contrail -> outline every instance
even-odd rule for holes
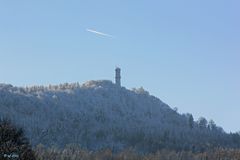
[[[112,36],[112,35],[101,32],[94,30],[90,29],[86,29],[86,31],[97,34],[102,36],[109,37],[113,38],[115,36]]]

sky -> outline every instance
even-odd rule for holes
[[[177,106],[179,113],[192,113],[196,121],[201,115],[208,120],[212,119],[227,132],[233,132],[240,131],[240,126],[236,123],[240,121],[240,71],[240,9],[240,0],[203,0],[199,1],[187,0],[170,0],[166,1],[158,0],[106,0],[96,1],[90,0],[86,1],[80,0],[43,0],[39,1],[27,0],[0,0],[0,83],[6,83],[20,86],[57,84],[67,82],[76,82],[83,83],[89,80],[97,80],[108,79],[114,81],[114,70],[117,65],[122,69],[122,85],[130,89],[134,87],[143,87],[153,95],[159,98],[173,108]]]

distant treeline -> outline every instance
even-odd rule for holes
[[[114,153],[109,149],[93,152],[82,149],[75,145],[70,145],[66,147],[63,149],[58,149],[53,147],[49,148],[42,147],[44,146],[42,145],[38,145],[35,149],[35,154],[37,158],[37,160],[240,160],[240,150],[228,149],[221,149],[221,148],[208,151],[200,153],[195,153],[188,151],[183,151],[179,152],[168,150],[161,150],[151,154],[140,154],[130,149],[123,150],[123,151],[118,153]]]
[[[24,135],[23,129],[17,127],[7,120],[0,120],[0,160],[19,160],[17,159],[26,160],[240,160],[240,149],[215,148],[203,148],[206,150],[202,152],[196,151],[179,151],[168,149],[162,149],[156,152],[152,153],[143,153],[136,151],[132,148],[128,149],[124,149],[118,152],[114,151],[114,152],[110,149],[103,149],[95,151],[92,151],[84,149],[78,145],[75,144],[67,145],[63,148],[51,147],[46,147],[43,145],[38,145],[32,149],[27,139]]]
[[[36,86],[23,88],[5,84],[0,84],[0,117],[9,118],[15,124],[23,129],[31,145],[35,147],[39,144],[46,146],[56,146],[63,149],[67,144],[78,144],[83,148],[94,151],[103,150],[101,149],[109,148],[115,152],[119,152],[127,148],[132,148],[140,153],[152,153],[163,149],[179,151],[203,152],[213,148],[229,148],[240,149],[240,133],[227,133],[212,120],[208,120],[203,117],[196,119],[189,113],[183,114],[178,113],[176,108],[173,109],[159,99],[151,95],[141,87],[141,88],[129,90],[123,87],[118,87],[110,81],[90,81],[80,85],[77,83],[70,84],[50,85],[48,87],[40,86]]]
[[[53,158],[58,159],[76,159],[83,155],[88,157],[84,159],[94,159],[103,154],[109,153],[112,157],[107,159],[116,159],[121,156],[130,157],[136,156],[138,160],[145,157],[160,157],[169,156],[176,160],[178,159],[187,160],[187,156],[192,160],[199,158],[204,159],[215,160],[211,156],[224,154],[223,157],[227,155],[238,155],[238,149],[240,149],[240,133],[227,133],[212,120],[208,120],[203,117],[196,119],[189,113],[183,114],[178,113],[177,108],[171,108],[159,99],[151,95],[142,88],[129,90],[123,87],[118,87],[110,81],[91,81],[80,85],[78,83],[44,87],[30,87],[22,88],[4,84],[0,84],[0,117],[10,119],[12,123],[22,129],[14,129],[9,122],[2,121],[2,129],[0,137],[2,139],[0,147],[0,158],[13,157],[19,156],[23,160],[23,157],[32,157],[32,148],[38,158],[46,160]],[[78,144],[80,147],[73,146],[65,148],[69,144]],[[38,144],[42,144],[47,148],[41,147],[39,148]],[[224,148],[227,150],[220,150],[217,148]],[[107,147],[111,150],[104,151]],[[12,137],[12,140],[10,135],[17,135]],[[56,146],[56,148],[51,148],[51,146]],[[111,152],[115,153],[113,156]]]

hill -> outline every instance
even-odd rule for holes
[[[102,81],[90,81],[81,85],[77,83],[44,86],[22,87],[15,87],[11,85],[3,84],[0,85],[0,116],[9,118],[15,123],[24,129],[33,146],[40,144],[48,146],[54,146],[63,147],[69,144],[78,144],[83,148],[94,150],[99,150],[105,148],[109,148],[114,151],[118,151],[127,148],[133,148],[140,152],[153,152],[163,148],[177,150],[183,150],[200,151],[215,147],[236,148],[240,147],[240,138],[239,134],[226,134],[223,129],[215,125],[213,121],[207,122],[203,117],[196,122],[192,118],[191,114],[179,114],[159,99],[151,95],[142,88],[130,90],[113,84],[111,81],[104,80]]]

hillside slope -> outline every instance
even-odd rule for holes
[[[129,90],[123,87],[118,87],[110,81],[103,81],[90,81],[80,85],[78,83],[68,84],[64,84],[55,86],[51,85],[47,87],[41,86],[36,86],[24,88],[3,84],[0,85],[0,116],[9,118],[18,125],[23,127],[32,145],[43,144],[47,146],[56,146],[63,147],[68,144],[78,144],[84,148],[95,150],[106,148],[110,148],[116,151],[131,147],[142,152],[151,152],[163,148],[167,148],[177,150],[199,150],[208,148],[221,146],[226,147],[239,147],[239,134],[227,134],[219,127],[215,127],[203,126],[194,122],[190,125],[190,114],[181,115],[160,100],[141,88],[139,89]]]

